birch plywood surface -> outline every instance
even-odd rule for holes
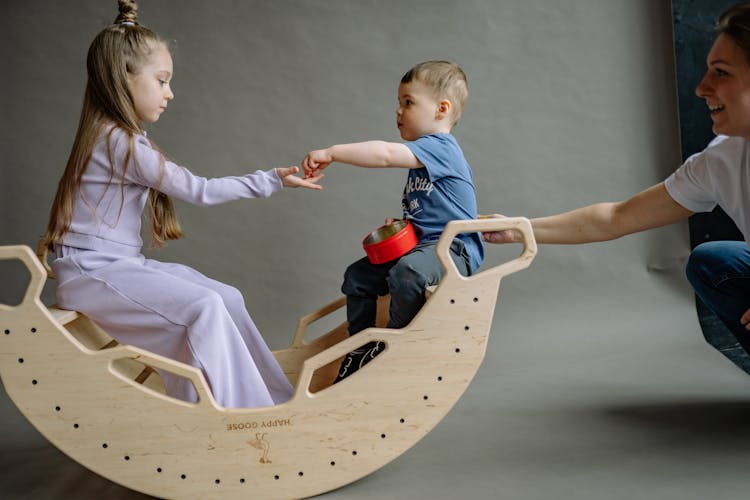
[[[344,324],[310,343],[303,340],[306,326],[344,305],[344,300],[338,300],[301,319],[290,347],[274,353],[296,388],[294,398],[279,406],[250,409],[227,409],[217,406],[200,371],[132,346],[119,345],[83,315],[45,306],[39,298],[47,273],[31,249],[25,246],[0,246],[0,259],[20,259],[32,275],[22,303],[16,306],[0,305],[0,376],[11,399],[36,428],[57,447],[87,468],[126,487],[162,498],[302,498],[341,487],[380,468],[414,445],[445,416],[469,385],[483,359],[502,276],[528,267],[537,250],[526,218],[450,222],[436,249],[447,274],[414,320],[403,330],[372,328],[348,338]],[[517,228],[524,236],[524,251],[519,258],[486,270],[468,279],[459,275],[447,253],[451,240],[461,232]],[[386,351],[357,373],[332,387],[337,359],[370,340],[386,342]],[[191,380],[200,396],[196,405],[165,396],[157,370],[165,370]]]

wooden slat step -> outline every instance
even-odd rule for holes
[[[48,308],[49,311],[57,321],[63,325],[65,325],[77,319],[81,315],[76,311],[66,310],[57,308],[56,305]]]

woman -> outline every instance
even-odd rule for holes
[[[743,2],[730,8],[720,16],[717,28],[718,35],[707,57],[707,71],[695,93],[706,101],[717,136],[705,150],[692,156],[666,180],[639,193],[627,200],[614,203],[598,203],[569,212],[531,220],[537,243],[575,244],[611,240],[629,234],[673,223],[687,218],[697,212],[712,211],[718,204],[730,216],[743,234],[745,241],[718,241],[703,243],[694,249],[687,264],[687,276],[696,293],[729,329],[746,352],[750,353],[750,213],[750,2]],[[512,231],[486,232],[482,238],[489,243],[503,243],[517,241],[518,235]]]

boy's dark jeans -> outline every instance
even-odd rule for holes
[[[375,326],[378,296],[390,295],[390,307],[387,328],[402,328],[410,322],[425,303],[425,291],[426,287],[438,284],[443,275],[443,271],[435,253],[436,240],[419,244],[407,254],[394,261],[381,264],[372,264],[366,257],[350,265],[346,271],[341,291],[347,296],[347,315],[349,335],[353,335],[367,328]],[[384,343],[372,341],[350,353],[343,362],[336,382],[356,371],[378,355],[385,347]],[[450,255],[462,275],[470,275],[469,258],[461,239],[454,239],[450,248]]]

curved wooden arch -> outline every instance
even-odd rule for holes
[[[225,409],[217,405],[200,370],[134,347],[118,344],[84,315],[45,306],[39,298],[47,273],[29,246],[0,246],[0,259],[20,259],[32,276],[22,302],[17,306],[0,305],[0,375],[7,392],[20,411],[52,444],[89,469],[125,487],[162,498],[302,498],[326,492],[354,481],[387,464],[416,443],[442,419],[468,387],[484,357],[501,278],[528,266],[535,256],[536,246],[528,219],[508,218],[449,222],[435,250],[447,273],[416,318],[404,329],[371,328],[348,338],[345,323],[309,343],[303,340],[307,326],[345,304],[342,298],[301,319],[290,347],[274,353],[296,389],[292,400],[274,407],[250,409]],[[459,274],[448,254],[450,242],[459,233],[514,228],[523,234],[524,250],[520,257],[467,278]],[[364,368],[338,384],[330,385],[342,356],[372,339],[387,343],[386,351]],[[200,397],[196,405],[165,396],[157,370],[165,370],[192,380]]]

